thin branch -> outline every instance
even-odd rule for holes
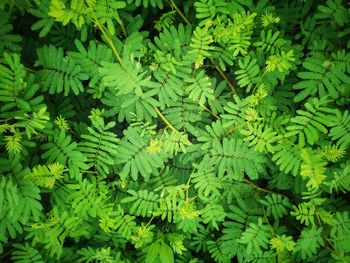
[[[243,127],[249,123],[248,121],[245,122],[237,126],[232,127],[231,129],[226,132],[224,132],[226,133],[219,138],[223,138],[234,132],[236,130]]]
[[[123,33],[125,37],[127,37],[127,33],[124,25],[123,20],[120,19],[121,23],[119,24],[121,27]]]
[[[247,179],[244,179],[244,181],[245,183],[250,185],[251,186],[256,190],[258,191],[267,193],[272,194],[283,195],[284,197],[284,195],[270,190],[263,188],[262,188],[255,184],[251,181]]]
[[[173,0],[167,1],[169,0],[166,0],[177,12],[187,24],[190,24],[189,20],[187,18],[183,13],[177,6]],[[237,93],[234,87],[234,86],[222,71],[218,66],[215,66],[216,69],[223,78],[226,81],[230,88],[232,92],[236,95],[237,95]],[[212,62],[213,64],[213,61]]]
[[[85,170],[81,170],[82,173],[87,173],[96,174],[100,174],[96,171],[91,171]]]
[[[217,66],[215,66],[215,67],[218,72],[227,83],[231,90],[233,94],[237,95],[237,93],[234,87],[234,86],[226,76],[222,70]]]
[[[37,70],[32,69],[28,67],[24,67],[25,69],[26,70],[30,72],[34,72],[33,73],[37,72]]]
[[[108,44],[111,48],[113,52],[121,66],[122,66],[122,61],[121,57],[119,53],[115,47],[111,39],[111,38],[104,28],[99,22],[95,14],[93,12],[94,21],[98,28],[100,29]],[[170,124],[170,123],[165,117],[159,110],[156,106],[153,106],[153,107],[157,113],[161,118],[167,125],[167,126],[175,132],[181,135],[183,135],[182,133],[178,131],[175,127]],[[187,139],[187,141],[190,145],[192,143]]]
[[[168,1],[166,2],[171,5],[177,12],[186,23],[186,24],[190,24],[190,22],[180,9],[179,9],[173,0]]]
[[[165,117],[159,110],[156,106],[153,106],[154,109],[160,117],[165,123],[166,125],[167,123],[167,127],[168,127],[176,133],[181,135],[182,137],[183,133],[179,132]],[[190,144],[193,144],[187,139],[186,141]]]
[[[5,253],[1,255],[0,254],[0,259],[2,259],[6,257],[14,251],[16,249],[12,249],[10,250]]]
[[[216,119],[220,119],[220,117],[214,114],[210,109],[203,105],[200,105],[203,109],[209,113]]]
[[[100,23],[99,22],[95,14],[93,12],[94,21],[98,28],[99,28],[108,44],[111,48],[114,54],[121,65],[122,65],[122,61],[121,57],[119,53],[115,47],[111,39],[111,38]]]

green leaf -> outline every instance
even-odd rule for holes
[[[88,79],[88,75],[82,72],[81,67],[68,57],[64,57],[64,53],[62,48],[58,48],[52,45],[49,45],[37,50],[38,58],[38,63],[42,68],[38,73],[38,78],[43,87],[42,88],[43,92],[48,90],[50,94],[61,93],[63,92],[64,96],[68,96],[71,91],[76,95],[84,91],[83,81]]]
[[[162,263],[173,263],[174,261],[174,257],[173,252],[170,246],[163,242],[162,242],[159,249],[159,257]]]
[[[161,246],[160,242],[154,242],[149,248],[147,252],[146,261],[144,262],[149,263],[153,263],[156,259],[160,252]]]
[[[207,100],[212,100],[215,98],[213,94],[214,92],[213,88],[211,87],[212,85],[208,76],[205,75],[204,71],[200,71],[196,74],[195,78],[187,78],[186,81],[190,85],[186,88],[186,92],[190,95],[188,95],[191,100],[198,101],[199,105],[203,105],[205,104]]]
[[[164,163],[165,156],[162,152],[153,154],[147,151],[147,147],[151,138],[148,136],[140,137],[140,129],[136,128],[130,128],[124,131],[124,138],[119,141],[116,151],[117,153],[115,160],[116,164],[123,164],[123,173],[130,175],[132,179],[136,181],[138,179],[138,175],[141,174],[143,178],[147,181],[152,173],[158,168],[163,167]]]
[[[257,59],[251,59],[251,57],[250,56],[246,56],[244,60],[239,60],[239,64],[240,70],[235,71],[236,76],[237,75],[238,84],[241,88],[246,87],[247,92],[250,92],[251,89],[258,81],[259,66],[257,64]]]
[[[304,110],[297,110],[298,115],[290,120],[295,124],[291,125],[286,128],[289,132],[285,136],[287,137],[295,135],[298,135],[300,145],[303,146],[307,143],[311,145],[318,141],[320,132],[324,133],[324,134],[328,133],[327,127],[331,126],[332,124],[331,120],[335,112],[333,109],[326,107],[327,102],[328,104],[327,98],[320,98],[322,99],[313,98],[305,104],[306,111]]]
[[[271,234],[269,226],[263,224],[262,220],[263,219],[259,218],[258,224],[252,223],[250,223],[248,228],[243,232],[241,237],[238,241],[238,242],[246,245],[247,247],[247,253],[258,252],[262,251],[262,249],[267,248]]]
[[[244,172],[252,179],[257,179],[259,174],[263,168],[262,164],[264,160],[263,156],[249,148],[247,144],[246,144],[241,140],[228,139],[224,138],[222,142],[215,140],[213,143],[213,148],[209,154],[210,158],[210,161],[215,167],[219,177],[227,173],[232,179],[237,180],[243,180]]]
[[[296,241],[295,251],[300,253],[302,259],[304,260],[309,257],[310,257],[314,254],[316,254],[320,246],[324,245],[324,242],[322,238],[321,234],[323,230],[322,227],[318,228],[315,226],[310,227],[312,228],[306,228],[302,230],[301,235],[297,242]]]

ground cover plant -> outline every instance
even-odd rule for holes
[[[0,9],[0,262],[144,262],[148,263],[243,262],[350,262],[350,162],[349,157],[350,135],[350,6],[346,0],[293,0],[289,1],[245,0],[1,0]]]

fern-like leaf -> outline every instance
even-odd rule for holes
[[[149,136],[140,137],[140,130],[137,128],[130,128],[124,131],[124,138],[119,141],[117,149],[118,154],[116,155],[115,160],[116,164],[123,164],[123,173],[130,174],[131,178],[136,181],[140,173],[147,182],[151,173],[155,171],[157,168],[161,168],[164,164],[164,157],[162,153],[154,154],[149,153],[146,148],[150,140]]]
[[[41,156],[49,164],[55,162],[57,162],[63,165],[67,165],[69,169],[70,176],[74,178],[80,178],[80,169],[88,169],[89,167],[85,164],[86,158],[78,149],[78,145],[76,142],[72,142],[72,138],[68,135],[61,131],[55,130],[53,136],[50,136],[49,141],[41,146],[41,147],[44,152]]]
[[[246,91],[249,93],[254,84],[258,83],[258,79],[259,67],[257,63],[257,59],[251,59],[251,57],[250,56],[246,56],[243,60],[239,60],[239,64],[240,70],[235,71],[236,76],[237,74],[238,85],[243,88],[246,87]]]
[[[288,214],[287,207],[288,209],[291,205],[288,199],[289,198],[284,197],[280,195],[272,194],[273,195],[269,195],[265,196],[265,199],[260,200],[261,203],[267,207],[266,213],[268,217],[271,213],[275,220],[277,220],[287,214]]]
[[[331,126],[332,124],[331,120],[334,113],[333,109],[326,107],[327,102],[327,98],[323,98],[319,99],[315,98],[305,104],[306,111],[304,110],[297,110],[298,116],[291,119],[294,124],[287,127],[288,132],[286,136],[298,135],[301,146],[304,146],[307,141],[311,145],[318,141],[320,132],[324,133],[324,134],[328,133],[327,127]]]
[[[341,192],[345,193],[350,192],[350,163],[348,162],[342,165],[341,166],[341,170],[337,171],[334,171],[333,175],[330,181],[325,182],[325,185],[329,186],[331,194],[335,189],[335,192]]]
[[[213,94],[214,92],[212,85],[208,76],[206,76],[204,71],[200,71],[196,74],[195,78],[187,78],[185,82],[189,83],[188,88],[187,86],[186,91],[189,95],[189,98],[195,100],[193,101],[198,101],[199,105],[204,105],[207,100],[212,100],[215,98]]]
[[[319,57],[314,56],[305,59],[303,66],[307,71],[303,72],[299,72],[298,76],[303,80],[294,85],[294,88],[301,91],[298,95],[294,97],[294,101],[299,102],[309,96],[317,94],[321,97],[328,95],[335,99],[339,97],[339,95],[344,94],[346,89],[346,86],[350,85],[350,77],[345,74],[340,68],[335,66],[333,62],[330,61],[323,57],[317,56]]]
[[[34,248],[27,243],[23,244],[15,244],[13,245],[15,249],[11,254],[11,259],[15,262],[22,263],[26,262],[37,263],[44,263],[42,256],[36,248]]]
[[[350,131],[350,116],[349,111],[345,110],[343,114],[339,111],[336,111],[336,115],[332,123],[332,127],[329,134],[331,137],[333,141],[337,141],[337,144],[347,147],[350,145],[350,135],[349,137]]]
[[[241,140],[228,139],[224,138],[221,144],[217,139],[213,143],[213,148],[210,154],[210,161],[216,168],[219,177],[227,173],[231,177],[236,180],[243,180],[244,171],[251,179],[257,179],[259,174],[262,170],[262,164],[264,161],[263,157],[258,153],[252,150]]]
[[[240,129],[240,133],[247,137],[243,140],[250,142],[248,146],[252,146],[256,145],[254,149],[260,152],[269,152],[274,153],[275,151],[275,146],[274,144],[279,140],[281,136],[277,136],[277,132],[275,132],[269,127],[263,124],[257,124],[251,125],[249,122],[247,125],[247,129],[241,130]]]
[[[121,203],[128,203],[133,202],[133,203],[130,207],[129,212],[134,215],[139,216],[148,217],[152,215],[153,211],[156,211],[158,208],[159,195],[154,193],[147,190],[138,190],[140,191],[129,190],[128,192],[131,196],[125,198],[121,200]]]
[[[65,169],[64,165],[63,165],[59,163],[53,163],[46,166],[38,165],[34,167],[32,173],[27,177],[32,179],[36,185],[44,187],[52,188],[54,185],[56,180],[60,179],[63,177],[63,173]]]
[[[318,228],[315,226],[310,227],[312,228],[303,229],[303,230],[299,239],[297,240],[295,248],[295,252],[299,252],[303,260],[317,253],[318,248],[323,245],[324,245],[324,242],[321,236],[322,231],[323,231],[322,227]]]
[[[111,168],[115,163],[113,157],[118,154],[117,149],[117,144],[119,140],[116,137],[115,133],[107,131],[115,126],[115,122],[110,122],[106,124],[101,120],[99,124],[96,123],[94,128],[88,126],[88,134],[82,134],[82,142],[79,143],[79,148],[83,154],[87,157],[87,164],[97,170],[100,174],[105,176],[109,173]]]
[[[248,228],[243,232],[241,237],[238,241],[239,243],[244,244],[247,246],[247,252],[248,254],[252,252],[258,253],[262,251],[262,249],[267,248],[268,246],[271,235],[270,228],[266,225],[264,225],[261,218],[260,217],[257,224],[253,223],[250,223]]]
[[[325,167],[327,163],[323,160],[321,155],[315,153],[309,149],[303,149],[301,153],[302,162],[301,166],[301,170],[300,173],[303,178],[307,178],[309,180],[308,181],[306,185],[307,186],[309,190],[315,190],[319,188],[319,187],[323,182],[326,178],[325,171]]]
[[[68,57],[65,57],[62,48],[58,48],[52,45],[49,45],[37,50],[38,58],[38,65],[42,66],[42,69],[38,73],[38,77],[43,86],[43,92],[48,90],[50,94],[61,93],[63,92],[66,97],[72,91],[76,95],[84,91],[83,81],[88,79],[88,75],[82,72],[81,67]]]

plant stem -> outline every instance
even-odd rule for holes
[[[113,43],[111,38],[100,23],[99,22],[95,14],[93,12],[94,21],[98,28],[99,28],[108,44],[111,48],[119,63],[122,64],[122,60],[120,55],[116,48],[115,47]]]
[[[183,13],[177,6],[173,0],[169,0],[171,1],[167,1],[177,12],[186,23],[186,24],[190,24],[189,20],[187,18]]]
[[[98,28],[100,29],[108,44],[111,48],[113,52],[121,66],[122,66],[122,61],[121,57],[119,53],[115,47],[109,35],[103,27],[99,22],[94,13],[93,14],[94,20]],[[171,125],[170,123],[165,117],[159,110],[157,107],[153,106],[153,107],[157,113],[161,118],[167,125],[167,126],[175,132],[181,135],[183,135],[183,134],[179,132],[176,128]],[[187,139],[187,141],[190,145],[192,143]]]
[[[187,24],[190,24],[189,20],[187,18],[183,13],[177,6],[173,0],[167,1],[169,0],[166,0],[177,12]],[[229,86],[232,92],[236,95],[237,95],[237,93],[234,87],[234,86],[222,71],[218,66],[215,66],[216,69],[219,73],[222,76]],[[212,62],[213,64],[213,61]]]
[[[237,129],[241,128],[248,124],[248,121],[245,122],[237,126],[232,127],[230,130],[229,130],[222,136],[219,138],[223,138],[227,136],[233,132]]]
[[[233,94],[237,95],[237,93],[234,87],[234,86],[226,76],[223,71],[218,67],[220,66],[215,66],[215,67],[218,72],[223,78],[227,83],[231,90]]]
[[[181,135],[182,137],[183,133],[179,132],[165,117],[159,110],[156,106],[153,106],[154,109],[160,117],[165,123],[166,125],[167,123],[167,127],[168,127],[176,133]],[[193,144],[188,140],[187,138],[187,142],[190,144]]]
[[[99,173],[95,171],[81,170],[82,173],[89,173],[93,174],[97,174]]]
[[[209,113],[216,119],[220,119],[220,117],[216,115],[209,109],[205,106],[204,105],[200,105],[203,109]]]
[[[273,194],[284,195],[264,188],[262,188],[255,184],[251,181],[247,179],[244,179],[244,181],[247,185],[248,184],[258,191],[267,193],[272,194]]]
[[[125,37],[127,37],[127,33],[123,22],[121,19],[121,23],[118,25],[120,25],[122,30]]]
[[[14,249],[12,249],[8,251],[0,256],[0,260],[1,259],[6,257],[14,251]]]
[[[27,67],[23,67],[26,68],[24,69],[30,72],[34,72],[33,73],[38,72],[35,70]]]
[[[152,221],[155,217],[154,214],[150,219],[146,225],[147,228],[151,223]]]

